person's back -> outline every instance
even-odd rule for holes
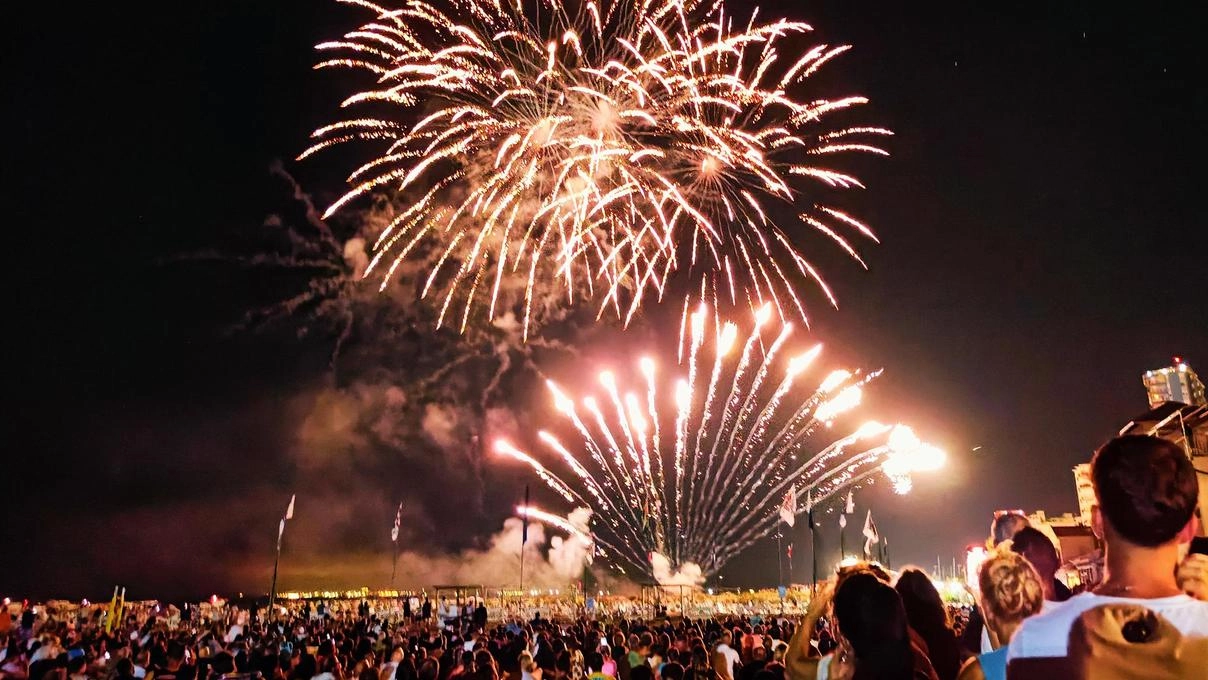
[[[1208,637],[1184,637],[1169,621],[1139,605],[1106,605],[1083,612],[1070,631],[1068,663],[1064,671],[1074,680],[1128,680],[1132,678],[1144,678],[1148,680],[1179,680],[1208,677]]]
[[[833,609],[840,636],[840,649],[829,665],[828,672],[830,676],[850,677],[854,680],[911,680],[924,678],[934,680],[936,675],[925,657],[916,657],[911,645],[905,611],[898,593],[872,573],[856,573],[844,579],[835,592]]]
[[[1082,593],[1024,622],[1011,641],[1008,654],[1011,672],[1038,672],[1036,663],[1017,661],[1032,658],[1066,658],[1071,628],[1084,612],[1105,605],[1139,605],[1164,617],[1184,636],[1208,636],[1208,603],[1197,601],[1181,592],[1175,578],[1180,545],[1189,542],[1197,527],[1194,512],[1198,497],[1196,473],[1185,453],[1169,442],[1148,436],[1129,436],[1113,439],[1097,451],[1092,462],[1092,475],[1097,503],[1093,513],[1094,531],[1105,540],[1105,579],[1094,592]]]
[[[737,680],[754,680],[756,674],[763,670],[767,666],[766,650],[762,645],[751,648],[749,655],[750,661],[744,664],[739,672]]]
[[[733,639],[731,631],[725,630],[722,634],[715,649],[713,666],[722,680],[734,680],[736,669],[741,662],[739,653],[731,645]]]
[[[1065,657],[1068,649],[1068,634],[1074,623],[1088,610],[1107,605],[1140,605],[1153,612],[1159,614],[1186,636],[1208,636],[1208,603],[1195,600],[1184,593],[1154,598],[1140,598],[1123,595],[1100,595],[1097,591],[1081,593],[1039,615],[1028,620],[1017,636],[1019,643],[1012,641],[1010,659],[1025,657]]]
[[[973,654],[988,652],[993,649],[985,624],[984,617],[980,607],[974,605],[960,636],[961,647]],[[987,541],[987,547],[993,549],[1014,538],[1015,534],[1025,528],[1030,527],[1030,523],[1025,516],[1016,511],[1000,511],[995,513],[990,529],[990,535]]]
[[[185,647],[179,642],[173,641],[168,648],[164,665],[156,668],[153,674],[154,680],[195,680],[197,673],[196,667],[185,663]]]
[[[994,632],[994,638],[1001,642],[1000,646],[971,658],[960,671],[959,680],[1005,680],[1007,665],[1007,644],[1023,620],[1040,612],[1042,608],[1044,590],[1041,577],[1023,555],[1002,549],[990,553],[978,570],[979,589],[978,599],[986,618],[986,626]]]
[[[718,680],[719,677],[709,660],[709,655],[706,649],[701,645],[697,645],[692,650],[690,654],[690,663],[684,674],[684,680]]]
[[[653,642],[653,636],[648,632],[641,635],[637,646],[629,652],[627,659],[629,668],[633,669],[646,664]]]
[[[928,576],[918,568],[906,568],[900,574],[894,589],[900,594],[910,628],[920,636],[925,644],[927,655],[940,680],[954,680],[960,668],[960,654],[958,642],[948,620],[947,611],[939,594]]]

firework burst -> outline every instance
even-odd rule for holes
[[[944,452],[920,441],[908,427],[869,422],[836,439],[831,427],[838,417],[860,405],[863,387],[879,374],[835,370],[810,378],[822,345],[798,352],[789,350],[791,323],[770,330],[771,306],[761,307],[746,341],[740,341],[738,325],[719,319],[703,306],[690,315],[686,336],[685,377],[674,382],[670,393],[661,393],[653,360],[639,361],[640,389],[626,391],[612,371],[599,374],[603,395],[575,401],[550,381],[555,406],[577,433],[570,446],[548,431],[536,433],[549,455],[549,465],[505,440],[496,442],[496,451],[530,465],[545,483],[569,502],[591,508],[597,521],[595,540],[606,555],[651,577],[655,553],[678,567],[696,565],[706,577],[776,527],[778,505],[791,488],[808,504],[819,505],[880,473],[889,479],[898,493],[908,493],[912,472],[934,469],[943,463]],[[662,416],[659,406],[673,401],[673,416]],[[817,440],[830,442],[819,450]]]
[[[352,68],[370,74],[373,82],[341,105],[356,114],[314,131],[314,143],[300,158],[345,142],[366,141],[378,152],[349,175],[350,189],[327,210],[327,215],[379,188],[400,191],[409,205],[379,234],[367,273],[389,282],[402,262],[433,241],[444,253],[422,280],[422,294],[441,296],[439,324],[457,307],[462,325],[477,305],[491,318],[513,301],[526,323],[535,288],[562,288],[570,298],[583,294],[628,322],[646,298],[664,296],[672,273],[686,270],[716,297],[733,305],[774,305],[782,315],[805,318],[805,308],[793,285],[812,279],[833,304],[835,299],[818,272],[794,244],[794,230],[772,221],[773,202],[799,213],[796,226],[818,231],[862,263],[846,232],[875,240],[869,228],[849,214],[811,198],[813,189],[862,187],[858,179],[824,163],[839,153],[887,153],[872,141],[891,132],[871,126],[829,127],[823,119],[867,101],[862,97],[819,98],[803,96],[804,82],[848,46],[817,45],[803,52],[780,52],[785,39],[811,31],[803,22],[731,17],[720,0],[594,0],[572,3],[561,0],[454,0],[441,6],[413,0],[393,9],[364,0],[339,0],[369,9],[375,18],[339,39],[316,46],[327,57],[318,68]],[[511,278],[522,280],[524,293],[515,300],[500,299]]]

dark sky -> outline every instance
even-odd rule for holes
[[[6,226],[10,241],[3,419],[5,509],[0,584],[15,594],[100,597],[118,581],[145,595],[199,595],[216,589],[265,589],[275,520],[300,475],[299,433],[330,385],[329,344],[283,331],[228,333],[248,307],[271,299],[284,282],[219,265],[181,264],[176,258],[208,249],[240,251],[290,193],[267,169],[278,158],[322,204],[338,191],[345,166],[291,162],[312,129],[330,120],[340,83],[311,71],[313,44],[351,29],[362,16],[327,1],[198,2],[138,13],[97,2],[77,10],[22,7],[4,49]],[[880,233],[882,245],[865,249],[869,273],[840,257],[824,260],[840,297],[840,311],[814,306],[814,329],[840,353],[886,368],[868,408],[896,415],[951,452],[952,464],[941,478],[919,479],[914,495],[894,499],[878,486],[861,497],[893,544],[894,561],[933,562],[982,537],[992,509],[1076,510],[1070,468],[1146,405],[1139,374],[1181,353],[1208,374],[1208,238],[1202,214],[1208,83],[1193,3],[1150,3],[1141,9],[1097,2],[915,3],[826,0],[764,6],[813,23],[820,41],[853,43],[856,49],[828,66],[827,84],[870,96],[869,118],[896,130],[891,157],[861,170],[869,189],[850,203]],[[459,544],[437,540],[438,498],[408,532],[413,542],[460,548],[497,530],[517,476],[487,468],[488,499]],[[725,570],[726,582],[773,583],[775,555],[765,544]],[[333,560],[382,546],[355,532],[310,549]],[[362,493],[333,475],[321,514],[341,514],[339,497]],[[365,506],[387,516],[393,503],[378,498]]]

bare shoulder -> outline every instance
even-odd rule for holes
[[[965,662],[957,676],[957,680],[986,680],[980,663],[976,657],[972,657]]]

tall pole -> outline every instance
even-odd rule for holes
[[[525,488],[524,505],[524,515],[522,519],[522,543],[520,553],[519,577],[520,585],[520,598],[521,614],[523,618],[524,594],[524,552],[528,537],[529,486],[526,484]]]
[[[782,533],[784,532],[778,530],[776,537],[777,541],[778,571],[778,586],[784,586],[783,562],[782,541]]]
[[[811,551],[812,565],[812,573],[813,593],[817,593],[818,582],[817,535],[817,528],[814,522],[811,508],[810,514]]]
[[[812,593],[816,596],[818,584],[817,540],[817,528],[813,512],[812,497],[812,490],[807,493],[807,517],[811,540],[812,578]]]
[[[270,597],[268,609],[268,619],[273,619],[273,611],[275,604],[276,587],[278,575],[283,533],[286,520],[282,519],[279,525],[279,531],[277,540],[271,588],[270,589]]]
[[[788,574],[787,585],[792,585],[794,577],[793,560],[792,554],[794,542],[790,533],[790,540],[788,549],[786,552],[788,567]]]
[[[394,586],[398,558],[399,556],[399,541],[401,526],[401,518],[402,502],[400,502],[391,531],[391,538],[393,545],[393,549],[392,570],[390,582],[391,590]]]

